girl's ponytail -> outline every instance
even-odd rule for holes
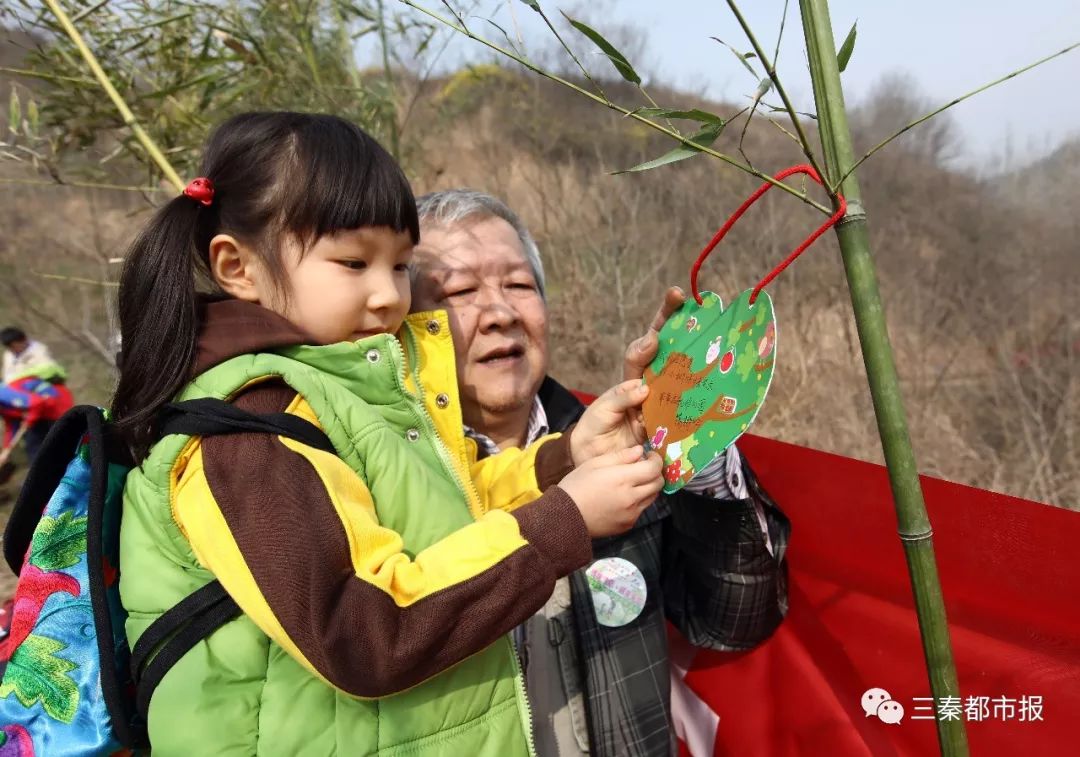
[[[121,339],[120,375],[112,404],[112,416],[137,461],[142,458],[154,440],[155,418],[158,412],[191,377],[196,352],[199,323],[199,298],[196,289],[196,268],[205,268],[196,245],[201,215],[214,212],[187,196],[181,195],[162,207],[133,243],[127,255],[121,276],[118,305]]]

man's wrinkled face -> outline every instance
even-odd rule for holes
[[[415,251],[414,264],[418,271],[413,288],[413,311],[446,309],[456,350],[458,376],[465,422],[473,425],[486,415],[502,414],[530,406],[547,370],[547,311],[518,236],[508,222],[496,217],[474,217],[442,227],[421,222],[421,240]]]

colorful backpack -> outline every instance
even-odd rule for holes
[[[77,405],[60,418],[48,434],[25,480],[4,535],[3,553],[8,565],[19,575],[10,633],[0,644],[0,664],[6,663],[0,688],[0,757],[125,754],[148,746],[146,718],[152,693],[171,667],[191,648],[242,612],[216,579],[190,595],[153,623],[130,649],[124,631],[126,615],[119,597],[119,531],[124,481],[133,464],[115,438],[101,408]],[[333,452],[332,442],[314,424],[285,413],[253,415],[217,399],[198,399],[167,406],[160,419],[160,435],[181,434],[203,436],[243,432],[273,433]]]

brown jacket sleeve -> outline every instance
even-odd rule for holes
[[[563,490],[551,486],[542,498],[511,513],[491,513],[468,527],[474,534],[497,533],[492,545],[516,527],[509,540],[518,544],[489,567],[411,602],[402,603],[393,592],[358,574],[346,530],[317,471],[308,459],[289,448],[277,437],[265,434],[239,434],[202,439],[203,464],[209,490],[259,591],[288,638],[283,646],[296,648],[311,668],[333,685],[356,696],[379,697],[411,687],[484,648],[538,610],[550,595],[556,579],[584,565],[591,557],[591,543],[577,507]],[[292,389],[277,382],[260,385],[238,397],[236,405],[255,413],[282,412],[296,396]],[[566,464],[561,447],[553,442],[546,456],[548,469],[556,472]],[[400,551],[382,563],[399,566],[410,559]],[[446,536],[456,539],[464,530]]]

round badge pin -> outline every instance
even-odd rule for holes
[[[637,618],[643,610],[646,603],[647,589],[644,577],[640,570],[631,562],[622,558],[605,558],[595,562],[586,571],[587,578],[597,619],[600,624],[609,627],[620,627],[628,624]]]

